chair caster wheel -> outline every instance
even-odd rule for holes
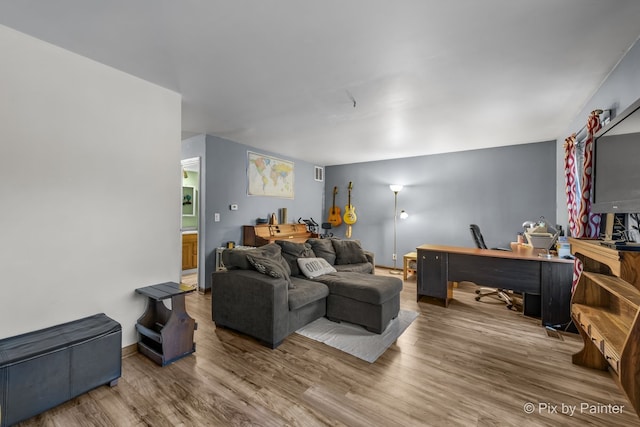
[[[514,305],[510,304],[505,307],[510,310],[514,307],[512,306]]]
[[[478,296],[479,297],[475,297],[476,302],[477,301],[480,301],[480,297]]]
[[[477,294],[480,294],[480,290],[475,290],[476,295]]]

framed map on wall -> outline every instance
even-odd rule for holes
[[[248,195],[253,196],[261,196],[276,197],[294,199],[294,164],[295,163],[270,156],[248,151],[247,173],[248,185]]]

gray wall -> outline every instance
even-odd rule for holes
[[[480,226],[487,244],[492,247],[508,247],[510,242],[515,240],[524,220],[536,220],[542,215],[555,225],[555,141],[496,148],[382,161],[326,167],[326,208],[322,218],[325,222],[331,205],[333,187],[338,185],[339,191],[336,202],[344,214],[349,180],[353,182],[352,201],[358,218],[353,227],[352,238],[361,240],[365,248],[375,252],[377,265],[392,266],[394,199],[388,184],[404,184],[404,188],[398,195],[398,210],[404,209],[411,215],[405,220],[398,219],[397,236],[398,267],[402,266],[402,255],[425,243],[474,247],[469,230],[470,222]],[[343,237],[346,228],[344,224],[333,231],[336,236]]]
[[[242,225],[255,225],[257,217],[264,218],[273,213],[278,214],[279,208],[287,208],[290,223],[301,217],[306,218],[312,217],[320,223],[323,209],[324,183],[314,181],[314,165],[277,153],[268,152],[214,136],[206,135],[204,162],[202,163],[204,200],[200,201],[205,210],[202,216],[200,232],[205,241],[204,253],[205,261],[204,275],[206,287],[210,287],[211,274],[215,269],[215,248],[222,246],[228,241],[233,241],[237,244],[242,244]],[[247,150],[277,157],[294,162],[295,169],[294,178],[294,199],[252,196],[247,195]],[[238,204],[239,208],[236,212],[230,210],[230,204]],[[220,213],[220,222],[214,222],[215,212]]]
[[[564,134],[558,137],[556,151],[558,167],[556,171],[557,181],[556,195],[557,199],[557,221],[561,224],[568,224],[568,217],[564,184],[564,151],[563,147],[565,138],[585,125],[590,112],[598,108],[612,110],[612,119],[640,97],[640,44],[637,40],[634,45],[608,77],[598,90],[577,115]],[[640,159],[637,164],[640,168]]]

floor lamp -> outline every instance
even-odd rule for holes
[[[397,220],[398,216],[397,201],[398,192],[399,192],[403,189],[403,185],[395,184],[388,186],[394,194],[394,235],[393,237],[394,243],[392,259],[393,257],[393,269],[389,271],[392,274],[400,274],[403,272],[397,269]],[[404,219],[407,215],[405,211],[403,210],[400,216]]]

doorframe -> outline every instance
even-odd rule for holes
[[[194,197],[194,203],[196,204],[197,216],[197,222],[196,229],[198,237],[197,254],[198,261],[197,262],[196,273],[198,290],[203,292],[205,288],[204,277],[204,256],[203,219],[203,196],[202,161],[201,157],[197,156],[181,160],[181,170],[180,181],[182,185],[183,171],[187,168],[197,166],[198,177],[196,193]],[[183,232],[182,223],[182,217],[181,215],[180,231],[180,262],[182,266],[182,237]],[[182,267],[180,270],[182,276]]]

